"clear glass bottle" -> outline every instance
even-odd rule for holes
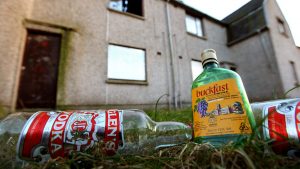
[[[0,168],[12,169],[17,168],[24,168],[26,162],[20,161],[22,160],[17,159],[16,151],[16,147],[18,140],[19,135],[21,131],[27,120],[25,116],[25,114],[19,113],[15,113],[9,115],[0,121],[0,157]]]
[[[201,55],[201,59],[204,70],[194,81],[192,85],[192,101],[193,117],[194,141],[199,143],[208,142],[216,146],[219,146],[227,143],[231,141],[236,141],[243,136],[248,136],[253,132],[255,125],[255,120],[240,76],[235,72],[224,68],[220,68],[217,59],[216,52],[212,49],[205,49]]]
[[[147,154],[153,152],[153,151],[161,148],[168,147],[180,144],[185,143],[192,139],[192,131],[191,127],[179,122],[155,122],[145,113],[139,110],[128,110],[123,113],[124,141],[124,146],[118,150],[118,153],[125,154]]]
[[[0,122],[0,138],[2,144],[9,144],[16,152],[11,153],[9,159],[14,159],[10,163],[19,163],[23,161],[14,158],[16,153],[21,160],[33,160],[40,163],[45,163],[49,158],[66,157],[71,153],[75,151],[88,152],[93,148],[101,148],[102,152],[108,155],[123,154],[140,154],[138,155],[148,154],[158,149],[172,146],[191,141],[192,133],[191,127],[179,122],[154,122],[147,114],[140,110],[95,110],[93,111],[71,111],[65,112],[41,111],[34,114],[27,120],[22,113],[16,114],[12,114]]]

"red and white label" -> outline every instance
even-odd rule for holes
[[[105,146],[104,148],[107,154],[110,155],[114,155],[117,150],[119,145],[120,137],[120,133],[121,125],[119,111],[117,110],[108,110],[106,113],[106,122],[105,131],[104,142]]]
[[[73,126],[71,126],[73,131],[82,131],[86,130],[88,123],[87,125],[87,121],[81,120],[83,121],[76,121],[71,125]]]
[[[289,144],[288,140],[291,139],[298,141],[300,140],[300,101],[295,101],[297,102],[283,102],[276,105],[270,105],[265,107],[264,112],[265,115],[269,115],[265,122],[266,127],[264,130],[265,137],[274,140],[273,147],[273,149],[277,152],[283,153],[284,152],[289,149]]]
[[[300,103],[299,101],[297,105],[296,104],[295,114],[296,123],[295,126],[296,124],[295,128],[296,127],[299,140],[300,140]]]
[[[72,151],[84,151],[93,147],[98,142],[104,142],[104,152],[108,155],[114,155],[118,149],[121,144],[122,146],[123,133],[122,122],[123,116],[122,111],[114,110],[109,110],[107,111],[91,111],[69,112],[39,112],[25,125],[26,129],[21,134],[22,138],[18,144],[21,145],[20,157],[26,159],[33,159],[38,156],[47,158],[51,155],[51,158],[64,157],[68,155]],[[45,152],[49,152],[49,154],[44,154]],[[49,149],[46,151],[43,149]],[[43,159],[45,162],[47,159]]]
[[[269,108],[268,124],[269,130],[270,138],[275,140],[273,144],[273,147],[275,151],[279,152],[283,152],[287,149],[289,145],[286,141],[288,137],[285,115],[278,113],[275,106]]]
[[[64,139],[65,127],[67,122],[69,118],[72,113],[66,112],[61,112],[55,120],[50,133],[49,147],[49,151],[52,158],[60,157],[64,157]]]
[[[23,148],[21,153],[21,157],[22,156],[26,158],[32,158],[32,153],[35,147],[41,143],[42,138],[44,129],[50,116],[45,112],[39,112],[35,118],[33,120],[28,128],[27,133],[25,133],[25,136],[23,142]],[[23,126],[26,127],[28,126]],[[22,132],[21,135],[23,134]]]

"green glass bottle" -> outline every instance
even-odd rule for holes
[[[249,136],[254,130],[255,124],[255,120],[240,76],[235,72],[224,68],[220,68],[217,59],[216,52],[212,49],[205,49],[201,55],[201,59],[204,71],[194,80],[192,87],[192,103],[193,117],[194,141],[200,143],[210,142],[212,144],[216,146],[220,146],[231,141],[236,142],[240,138]]]

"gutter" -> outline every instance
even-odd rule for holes
[[[171,78],[171,82],[170,86],[171,86],[172,93],[170,96],[173,98],[171,99],[174,105],[173,105],[176,110],[178,107],[177,89],[176,79],[175,75],[174,58],[174,46],[173,42],[172,33],[170,18],[169,4],[170,0],[167,0],[165,4],[165,10],[167,26],[167,32],[170,55],[169,54],[170,60]]]

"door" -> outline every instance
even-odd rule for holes
[[[60,34],[49,33],[40,31],[28,30],[27,35],[26,41],[26,45],[22,64],[20,81],[17,100],[17,109],[34,108],[55,108],[56,104],[57,83],[59,59],[60,54],[61,38]]]

